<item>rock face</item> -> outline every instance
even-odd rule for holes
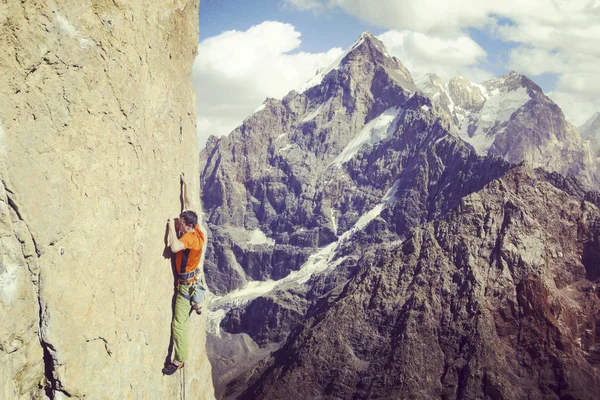
[[[589,398],[600,388],[595,328],[600,310],[597,280],[598,194],[587,190],[596,183],[594,164],[581,161],[586,148],[559,111],[528,78],[513,73],[478,86],[458,77],[447,85],[437,77],[416,84],[398,59],[389,57],[382,43],[366,32],[337,62],[279,101],[271,98],[228,137],[210,139],[201,156],[201,187],[211,235],[207,263],[208,282],[217,293],[209,318],[209,353],[215,366],[217,398],[277,399],[284,398],[358,399],[435,398]],[[477,145],[480,139],[488,140],[484,153]],[[562,158],[551,152],[560,147]]]
[[[371,193],[363,186],[370,177],[358,176],[364,170],[362,165],[353,165],[348,172],[340,166],[354,157],[363,145],[376,146],[397,131],[396,124],[412,124],[414,114],[403,112],[409,99],[416,89],[408,72],[398,60],[386,56],[383,44],[369,34],[364,34],[341,59],[338,66],[329,70],[318,85],[309,87],[303,92],[293,91],[281,101],[268,99],[261,110],[250,117],[228,137],[210,140],[201,154],[201,165],[205,165],[201,177],[203,205],[209,217],[208,222],[214,240],[210,244],[206,262],[207,280],[217,293],[223,293],[240,287],[249,280],[280,279],[305,262],[314,250],[333,242],[338,235],[356,223],[359,217],[390,188],[390,184],[398,171],[381,170],[384,165],[378,156],[361,162],[373,164],[372,175],[386,175],[384,180],[379,179],[368,185]],[[428,107],[432,103],[422,96],[412,97],[410,108]],[[428,123],[446,124],[448,128],[449,121],[431,119]]]
[[[256,371],[239,399],[316,398],[328,399],[417,398],[555,398],[594,399],[600,384],[598,333],[600,317],[600,286],[590,281],[598,278],[600,263],[589,252],[597,254],[600,216],[597,206],[560,190],[534,172],[523,167],[517,167],[479,191],[463,198],[458,206],[444,217],[415,229],[402,245],[381,248],[380,254],[363,256],[359,271],[327,308],[312,308],[302,326],[293,332],[286,344]]]
[[[198,176],[198,168],[191,68],[198,44],[197,1],[170,1],[144,1],[131,4],[122,1],[10,2],[0,5],[0,71],[3,77],[0,87],[0,178],[0,241],[1,247],[0,282],[0,398],[10,399],[53,398],[179,398],[183,376],[163,377],[161,371],[169,346],[173,278],[168,259],[163,258],[166,219],[179,213],[179,172]],[[205,352],[204,320],[197,318],[192,321],[189,365],[185,389],[203,400],[213,398],[211,371]]]

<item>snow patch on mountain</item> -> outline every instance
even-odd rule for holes
[[[330,218],[332,225],[334,234],[337,236],[338,232],[338,224],[334,209],[332,208],[330,211]]]
[[[305,284],[313,275],[338,266],[345,260],[347,256],[336,258],[337,252],[345,242],[352,239],[353,235],[362,230],[372,221],[380,215],[384,208],[396,199],[399,181],[396,181],[383,197],[380,203],[361,216],[353,226],[339,237],[337,241],[331,243],[310,256],[300,269],[292,272],[280,280],[254,281],[249,282],[242,288],[231,292],[223,296],[208,295],[207,330],[215,336],[220,337],[220,324],[229,309],[236,307],[241,307],[258,297],[268,294],[276,289],[295,284]],[[262,237],[263,233],[258,230],[258,236]]]
[[[252,245],[258,245],[262,244],[273,245],[275,244],[275,240],[266,236],[266,234],[259,229],[256,229],[252,231],[251,232],[250,240],[247,242]]]
[[[396,180],[393,184],[392,186],[386,193],[382,199],[382,203],[388,204],[393,203],[397,198],[397,192],[400,184],[400,180]]]
[[[530,97],[526,88],[522,87],[514,91],[502,93],[498,93],[488,98],[481,113],[480,122],[488,126],[496,122],[500,123],[508,121],[511,118],[512,114],[530,100]]]
[[[348,161],[357,154],[363,145],[374,145],[390,136],[396,128],[395,122],[402,112],[402,109],[398,107],[393,107],[386,110],[377,117],[368,123],[361,131],[344,149],[341,153],[331,164],[338,166]]]
[[[309,113],[302,119],[301,123],[307,122],[315,118],[321,111],[326,103],[320,105],[319,106]]]
[[[502,92],[496,89],[493,93],[487,93],[489,97],[485,103],[477,118],[477,130],[470,136],[468,133],[466,124],[462,124],[459,131],[459,135],[463,140],[472,145],[476,152],[480,155],[486,155],[489,149],[493,144],[495,139],[495,135],[489,135],[490,131],[495,127],[509,121],[513,114],[530,100],[529,94],[526,88],[522,87],[514,91]]]

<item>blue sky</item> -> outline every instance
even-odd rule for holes
[[[201,0],[199,20],[200,24],[200,41],[213,36],[217,36],[225,31],[234,30],[243,31],[264,21],[279,21],[288,23],[296,27],[301,34],[302,43],[296,51],[319,52],[326,51],[334,47],[349,47],[362,32],[367,30],[377,35],[382,34],[386,29],[365,22],[338,9],[325,13],[302,12],[277,0]],[[504,74],[510,70],[508,66],[509,51],[516,46],[514,42],[506,41],[496,38],[486,29],[468,29],[470,36],[487,51],[488,57],[483,66],[496,76]],[[531,77],[547,92],[553,90],[557,74],[543,74]],[[510,20],[500,19],[501,24],[511,24]]]
[[[382,40],[391,54],[399,58],[416,78],[432,71],[447,80],[458,74],[478,83],[514,70],[530,77],[562,108],[568,119],[578,126],[600,108],[600,84],[595,72],[600,68],[600,53],[595,49],[600,36],[600,0],[573,0],[566,2],[543,0],[483,2],[476,0],[287,0],[201,0],[199,19],[200,26],[199,53],[194,66],[194,79],[198,95],[198,128],[200,140],[210,134],[227,134],[268,97],[281,97],[310,78],[316,69],[330,63],[364,31],[369,30]]]
[[[297,51],[322,52],[334,47],[349,47],[363,31],[368,30],[375,34],[383,33],[385,29],[360,21],[340,10],[333,10],[326,14],[315,14],[311,12],[302,12],[290,6],[275,0],[201,0],[200,7],[200,41],[209,37],[218,35],[228,30],[235,30],[244,31],[252,26],[268,20],[288,23],[296,27],[301,34],[302,43]]]

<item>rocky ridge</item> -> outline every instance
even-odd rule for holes
[[[295,393],[289,398],[526,398],[556,396],[563,398],[592,399],[600,383],[597,322],[600,316],[600,287],[592,281],[599,277],[598,246],[599,211],[596,205],[569,195],[527,167],[516,167],[502,177],[489,183],[484,189],[463,198],[459,206],[442,218],[414,229],[404,243],[364,256],[360,261],[360,269],[341,292],[329,300],[328,307],[313,307],[304,323],[292,333],[285,346],[260,366],[244,384],[246,388],[237,398],[282,398],[285,393]]]

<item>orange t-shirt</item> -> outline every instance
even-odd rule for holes
[[[182,273],[191,272],[197,268],[200,262],[203,247],[205,240],[204,233],[200,230],[199,225],[196,225],[193,232],[186,232],[179,240],[184,244],[184,250],[180,251],[176,253],[176,273]]]

